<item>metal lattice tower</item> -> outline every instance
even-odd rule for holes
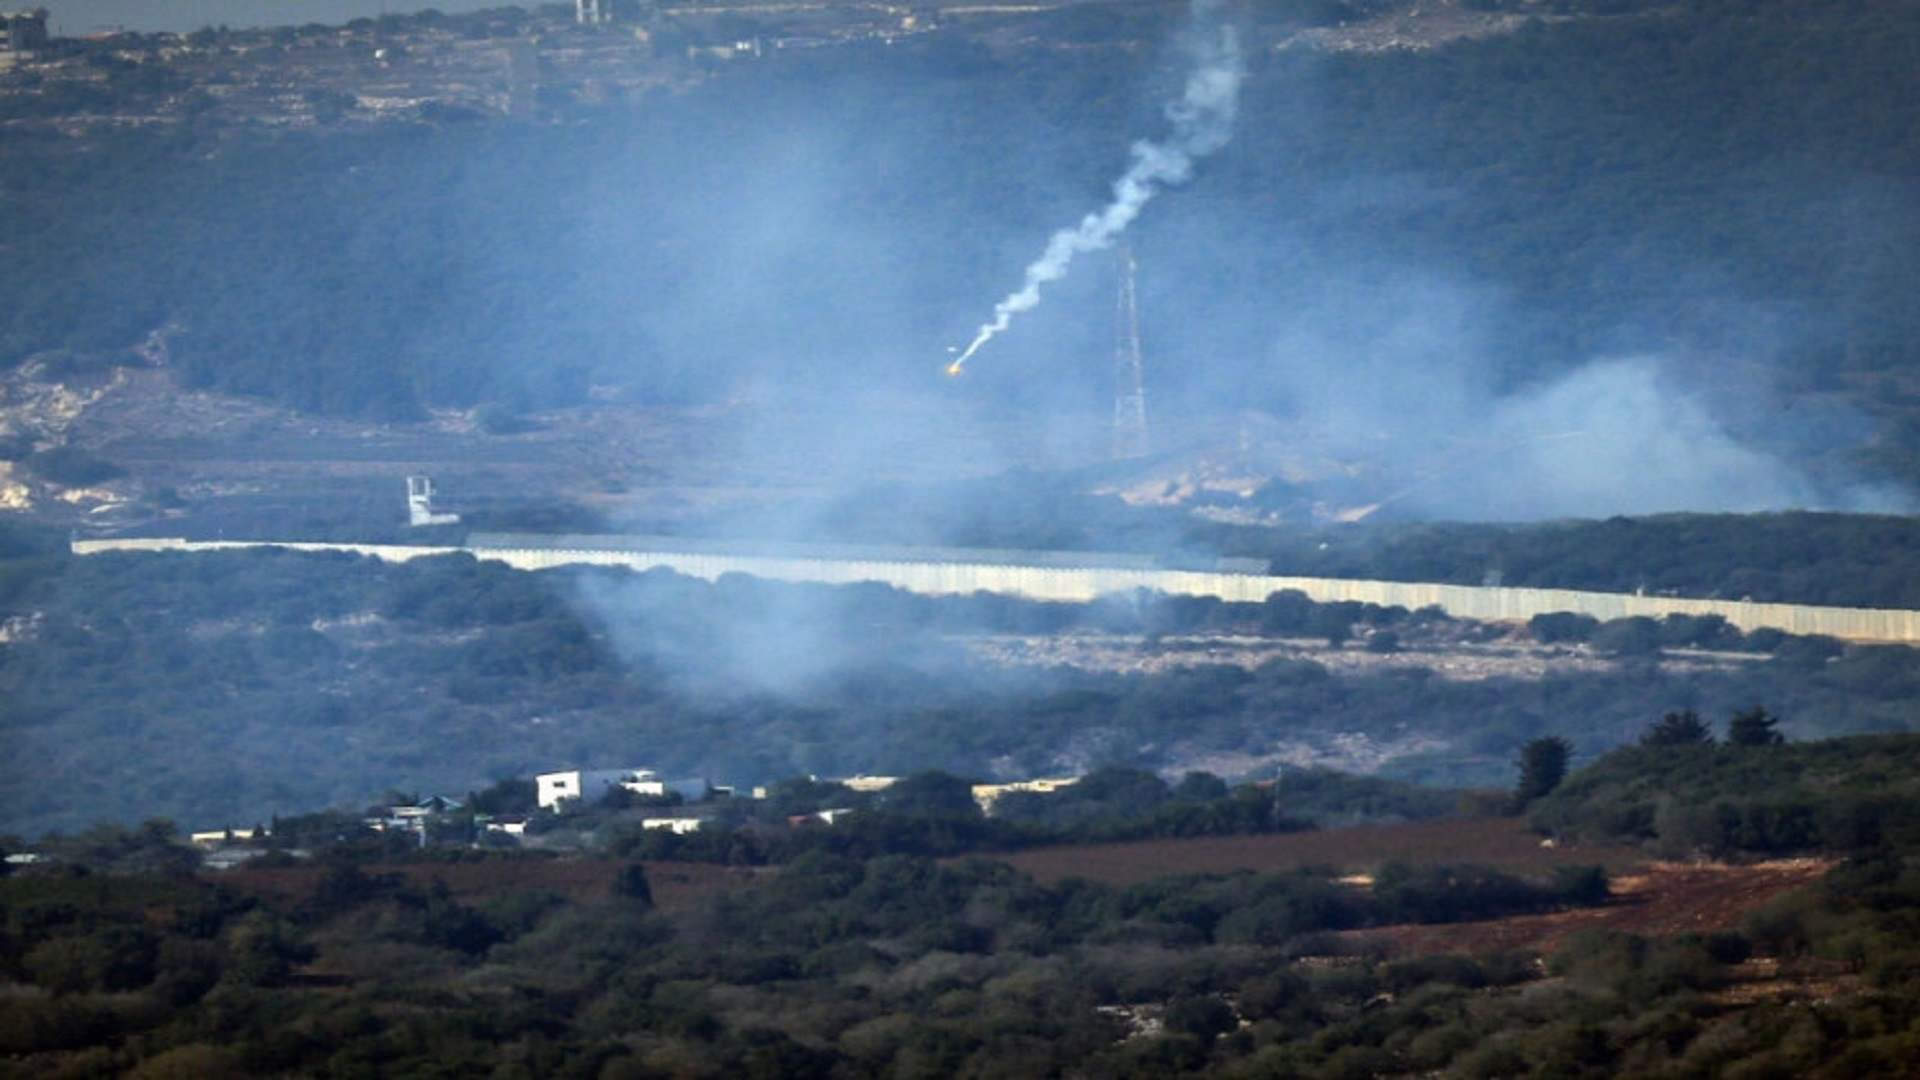
[[[1113,453],[1116,458],[1144,457],[1148,450],[1148,434],[1135,283],[1136,264],[1129,247],[1123,244],[1116,249],[1119,274],[1115,363],[1116,394],[1113,427]]]

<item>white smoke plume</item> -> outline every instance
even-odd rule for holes
[[[1076,226],[1053,233],[1041,257],[1027,267],[1021,288],[997,304],[990,320],[981,327],[973,341],[947,368],[955,375],[982,345],[1007,328],[1013,316],[1037,306],[1042,286],[1064,276],[1076,255],[1104,249],[1135,220],[1147,202],[1164,187],[1184,183],[1191,177],[1194,162],[1220,149],[1230,138],[1245,70],[1236,31],[1217,19],[1225,0],[1195,0],[1187,43],[1194,61],[1181,95],[1164,109],[1173,130],[1161,141],[1140,140],[1131,147],[1132,165],[1113,185],[1113,198],[1106,206],[1085,216]]]

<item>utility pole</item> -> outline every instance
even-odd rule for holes
[[[1115,364],[1115,400],[1113,430],[1113,456],[1117,459],[1141,457],[1148,453],[1148,434],[1135,283],[1136,265],[1129,246],[1123,243],[1116,248],[1119,275]]]

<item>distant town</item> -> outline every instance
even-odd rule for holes
[[[590,814],[601,824],[686,835],[710,826],[731,827],[751,821],[767,823],[768,815],[754,808],[771,800],[774,790],[762,784],[745,791],[701,777],[671,778],[649,767],[559,770],[496,785],[493,792],[533,793],[532,806],[499,810],[499,800],[432,794],[369,806],[358,822],[367,833],[406,838],[416,847],[533,848],[570,851],[584,846],[581,832],[563,827]],[[271,825],[256,823],[193,831],[185,838],[203,853],[203,864],[212,870],[238,866],[273,850],[304,854],[279,843]],[[833,825],[871,797],[900,783],[899,776],[861,775],[834,779],[806,776],[806,783],[821,792],[841,791],[853,797],[848,804],[779,815],[777,823],[793,829]],[[971,797],[983,815],[991,816],[1000,798],[1015,792],[1046,794],[1077,784],[1079,777],[1051,777],[970,785]]]
[[[463,16],[434,11],[356,19],[342,26],[310,25],[246,30],[212,27],[185,33],[104,32],[69,38],[51,37],[45,9],[0,14],[0,130],[46,130],[73,137],[92,130],[187,125],[278,127],[349,125],[395,119],[443,121],[489,117],[542,117],[573,104],[611,101],[699,81],[714,65],[780,51],[864,42],[886,43],[932,30],[942,18],[934,9],[890,4],[644,7],[605,0],[576,0],[573,6],[499,7]]]

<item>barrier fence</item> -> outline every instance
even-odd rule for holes
[[[1536,615],[1570,611],[1603,620],[1632,616],[1719,615],[1744,632],[1769,627],[1796,634],[1822,634],[1849,641],[1920,642],[1920,611],[1680,598],[1556,589],[1488,587],[1109,566],[1029,566],[887,558],[831,558],[808,555],[724,553],[587,546],[436,546],[246,541],[192,541],[162,538],[74,541],[71,547],[76,556],[115,551],[203,551],[266,547],[305,551],[342,551],[394,561],[462,552],[525,570],[587,564],[666,569],[710,580],[732,572],[781,581],[839,584],[871,581],[922,594],[1004,593],[1040,600],[1087,602],[1101,595],[1145,589],[1176,595],[1209,596],[1235,602],[1257,602],[1276,592],[1295,589],[1317,602],[1351,601],[1413,609],[1435,605],[1456,617],[1492,621],[1524,621]]]

